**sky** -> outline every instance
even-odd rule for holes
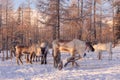
[[[15,8],[16,10],[19,6],[20,5],[23,3],[26,4],[28,3],[26,1],[28,0],[14,0]],[[32,1],[31,8],[32,8],[36,7],[33,5],[35,2],[35,0],[30,0]]]
[[[16,10],[20,4],[26,1],[24,0],[14,0],[15,8]]]

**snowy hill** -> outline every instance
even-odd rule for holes
[[[116,46],[118,47],[113,48],[113,58],[112,60],[108,60],[108,55],[106,51],[103,55],[103,59],[102,60],[98,60],[95,53],[93,53],[87,54],[87,57],[81,60],[77,61],[79,65],[80,66],[71,67],[71,65],[69,64],[61,70],[55,69],[53,66],[53,59],[51,54],[48,54],[48,60],[47,58],[48,64],[46,65],[41,65],[40,62],[35,62],[32,64],[27,64],[24,59],[24,64],[22,65],[17,65],[16,62],[15,58],[11,60],[8,60],[4,61],[0,60],[0,80],[120,80],[120,46]],[[65,63],[67,58],[70,55],[66,54],[62,54],[63,62],[64,63]]]

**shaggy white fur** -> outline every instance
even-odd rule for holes
[[[59,40],[55,40],[52,42],[52,46],[54,51],[54,57],[56,54],[55,55],[57,48],[58,48],[60,52],[66,52],[70,53],[71,56],[76,56],[74,55],[78,54],[82,56],[83,56],[87,49],[88,52],[90,49],[90,48],[86,46],[86,42],[84,41],[82,41],[78,39],[73,39],[72,41],[65,43],[61,42],[63,43],[59,42]]]
[[[112,42],[107,42],[109,43],[99,43],[93,46],[95,50],[98,54],[99,59],[101,59],[102,55],[103,50],[104,51],[107,51],[109,54],[109,59],[112,59]]]

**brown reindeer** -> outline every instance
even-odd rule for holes
[[[35,53],[38,57],[38,54],[40,57],[41,51],[41,50],[39,46],[34,44],[33,44],[30,46],[18,45],[14,48],[16,48],[16,58],[18,66],[19,64],[19,60],[23,65],[22,59],[21,61],[21,57],[23,54],[27,54],[26,62],[28,63],[29,61],[32,65],[32,58]]]
[[[41,57],[41,64],[47,64],[47,55],[49,52],[49,46],[48,42],[43,42],[40,44],[40,48],[37,48],[37,52],[33,55],[33,61],[36,59],[37,62],[39,59],[39,62]],[[40,52],[42,54],[40,55],[39,55]],[[39,52],[39,53],[38,53],[38,52]]]

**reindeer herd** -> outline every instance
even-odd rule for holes
[[[108,51],[110,59],[112,59],[112,44],[111,42],[107,43],[101,43],[93,45],[92,44],[91,42],[86,41],[82,41],[78,39],[74,39],[71,41],[65,41],[57,40],[53,40],[52,45],[52,53],[54,65],[55,68],[62,69],[63,65],[63,63],[61,59],[61,53],[66,52],[70,54],[72,56],[67,59],[67,64],[66,62],[64,66],[65,68],[68,63],[72,63],[72,65],[73,67],[75,63],[77,64],[76,60],[78,60],[84,58],[86,54],[87,53],[96,51],[98,55],[98,59],[99,59],[103,58],[101,56],[103,51]],[[36,44],[32,44],[28,46],[22,45],[18,45],[14,46],[14,48],[10,49],[11,53],[15,53],[13,54],[15,55],[17,64],[20,65],[20,63],[23,64],[22,57],[24,54],[26,57],[26,63],[31,63],[32,65],[33,61],[41,61],[41,64],[47,64],[47,56],[48,58],[47,54],[49,53],[49,45],[51,45],[47,42],[41,42],[43,43]]]
[[[41,59],[41,64],[47,64],[47,60],[45,59],[47,59],[47,55],[49,48],[48,47],[48,43],[46,42],[44,42],[40,44],[31,44],[30,46],[20,45],[16,45],[15,48],[15,52],[16,56],[15,54],[17,63],[19,66],[19,61],[20,61],[22,65],[23,63],[21,59],[22,55],[25,54],[26,56],[26,61],[27,63],[31,63],[32,65],[32,60],[33,62],[36,58],[36,61]]]

